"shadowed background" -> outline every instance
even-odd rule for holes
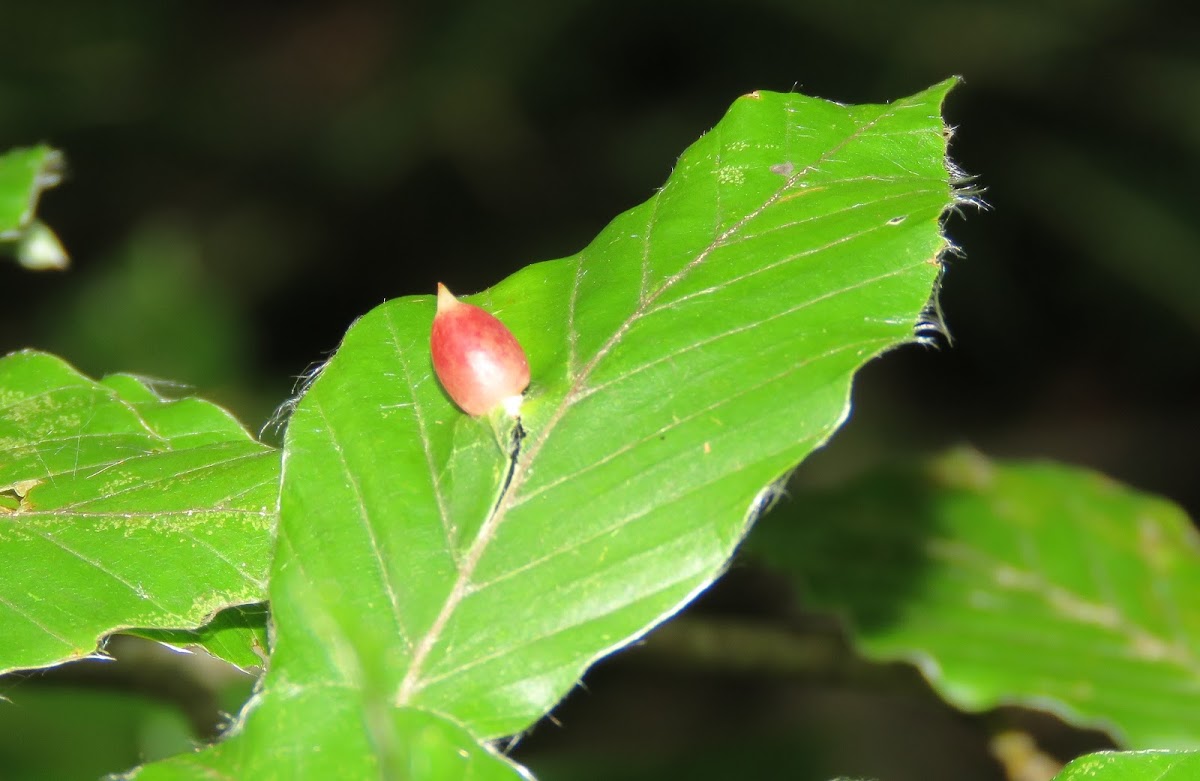
[[[0,353],[28,346],[54,351],[90,374],[131,371],[177,381],[230,407],[255,430],[288,395],[298,374],[333,350],[351,320],[389,297],[433,292],[437,280],[464,294],[482,289],[528,263],[576,253],[616,214],[650,197],[684,147],[715,123],[736,96],[753,89],[792,90],[847,103],[880,102],[911,94],[954,73],[966,77],[947,105],[954,159],[984,187],[991,210],[950,219],[948,230],[967,258],[951,258],[942,297],[954,349],[908,348],[870,366],[859,378],[852,422],[797,478],[827,480],[877,461],[967,441],[994,456],[1045,456],[1095,468],[1199,511],[1200,241],[1194,190],[1200,159],[1200,59],[1181,4],[1127,0],[1080,2],[666,2],[653,5],[584,1],[416,5],[376,2],[191,4],[58,2],[11,4],[0,15],[0,143],[4,148],[45,141],[66,151],[69,180],[43,198],[41,211],[75,259],[67,274],[32,274],[0,262]],[[679,764],[697,734],[725,735],[750,712],[776,727],[757,744],[731,739],[729,768],[782,744],[792,755],[837,753],[840,740],[878,746],[879,764],[800,763],[792,778],[861,771],[898,779],[1000,772],[987,756],[978,724],[919,695],[919,681],[863,705],[859,690],[820,685],[774,694],[764,682],[662,671],[649,648],[638,658],[604,664],[586,691],[563,707],[564,729],[543,723],[517,751],[527,761],[589,745],[619,763],[605,771],[631,777],[622,756],[658,775],[722,773],[720,761]],[[710,613],[744,615],[777,593],[751,573],[737,569],[701,606]],[[585,777],[568,761],[548,779]],[[930,769],[925,755],[951,763]]]

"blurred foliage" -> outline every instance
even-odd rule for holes
[[[0,153],[0,256],[11,254],[20,266],[33,271],[66,269],[69,264],[69,257],[52,230],[35,217],[38,199],[44,190],[56,186],[61,180],[63,162],[61,153],[45,145],[37,145],[32,147],[11,149]]]
[[[789,89],[856,104],[904,96],[956,72],[966,78],[948,104],[956,160],[984,186],[991,211],[951,220],[948,231],[968,256],[951,262],[942,297],[955,349],[904,351],[870,368],[857,384],[855,420],[800,477],[820,481],[893,454],[968,440],[993,455],[1052,457],[1100,469],[1141,488],[1171,496],[1200,518],[1200,439],[1200,238],[1191,188],[1200,162],[1200,58],[1184,4],[1152,0],[800,3],[777,0],[640,4],[587,1],[421,4],[382,1],[201,4],[55,0],[6,6],[0,61],[0,149],[46,141],[67,152],[69,181],[41,199],[40,212],[70,250],[76,268],[66,275],[34,275],[1,263],[0,353],[27,346],[54,350],[87,372],[135,371],[193,385],[198,393],[230,405],[254,428],[292,391],[293,378],[335,346],[350,321],[388,297],[432,290],[439,279],[468,294],[531,262],[574,253],[614,214],[643,200],[664,179],[678,151],[715,122],[734,95],[756,88]]]
[[[122,770],[134,763],[153,758],[160,758],[189,750],[192,745],[192,733],[184,717],[172,703],[120,692],[41,686],[28,686],[9,694],[13,701],[0,708],[0,732],[5,736],[0,748],[0,761],[6,781],[91,781],[108,773]],[[61,750],[64,745],[70,745],[70,751]]]
[[[107,257],[96,258],[97,265],[81,273],[59,300],[36,314],[35,327],[48,347],[57,353],[77,353],[103,374],[123,365],[131,372],[171,383],[178,377],[210,390],[227,378],[247,371],[244,338],[249,328],[241,312],[231,302],[232,296],[219,288],[220,280],[206,273],[198,253],[195,235],[179,224],[134,224],[126,240]]]

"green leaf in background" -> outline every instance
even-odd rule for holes
[[[1137,752],[1104,752],[1081,757],[1071,762],[1055,777],[1054,781],[1192,781],[1200,777],[1200,753],[1177,751],[1141,751]]]
[[[96,258],[96,273],[81,274],[51,309],[39,313],[34,324],[44,347],[51,352],[86,358],[84,369],[99,373],[116,366],[136,374],[168,378],[202,388],[246,387],[248,367],[253,363],[245,311],[240,308],[238,294],[203,274],[202,238],[183,220],[146,220],[130,227],[128,237],[104,258]]]
[[[748,545],[751,551],[797,580],[799,589],[817,605],[845,615],[862,650],[873,659],[912,659],[950,702],[970,710],[1017,702],[1050,709],[1073,720],[1105,728],[1132,747],[1188,747],[1200,742],[1200,542],[1190,520],[1172,503],[1133,491],[1091,472],[1053,464],[993,463],[971,451],[955,451],[920,469],[884,470],[833,490],[805,492],[762,524]]]
[[[142,380],[118,375],[96,383],[55,357],[35,352],[19,352],[0,360],[0,583],[0,671],[47,666],[93,654],[99,637],[126,627],[177,628],[200,626],[221,608],[263,601],[278,491],[279,453],[255,441],[225,410],[197,399],[163,401]]]
[[[38,199],[42,191],[58,184],[62,178],[63,160],[61,153],[44,145],[27,148],[14,149],[0,156],[0,243],[15,242],[13,251],[22,265],[33,270],[66,268],[68,258],[57,238],[48,227],[34,219]]]
[[[43,190],[54,186],[61,181],[63,162],[61,153],[46,146],[40,145],[35,147],[14,149],[0,156],[0,240],[11,240],[27,225],[32,221],[38,197]]]
[[[13,702],[0,701],[0,735],[5,736],[0,751],[0,767],[4,781],[94,781],[135,761],[168,756],[188,749],[194,739],[186,718],[173,703],[154,696],[90,688],[26,685],[19,688]]]
[[[393,300],[358,320],[298,406],[287,431],[279,540],[270,581],[275,644],[269,671],[241,732],[212,752],[150,768],[141,778],[207,777],[205,772],[255,778],[259,768],[286,766],[288,778],[323,778],[321,767],[336,755],[352,768],[390,767],[395,758],[417,756],[392,721],[414,707],[448,718],[480,742],[524,730],[556,704],[591,664],[676,612],[720,573],[755,515],[762,492],[830,436],[848,415],[851,379],[865,361],[912,340],[940,271],[940,218],[953,199],[940,106],[953,80],[895,104],[848,107],[791,94],[755,93],[739,98],[721,123],[684,153],[669,181],[650,201],[620,216],[576,257],[530,266],[473,300],[498,315],[524,343],[534,378],[522,416],[527,437],[510,465],[511,424],[467,417],[446,398],[431,371],[428,340],[435,305],[430,295]]]

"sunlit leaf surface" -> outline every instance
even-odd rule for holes
[[[264,600],[278,492],[279,453],[253,440],[225,410],[193,398],[164,402],[142,380],[118,375],[97,383],[55,357],[24,351],[0,359],[0,628],[0,670],[46,666],[92,654],[101,636],[128,627],[165,628],[199,627],[221,608]]]
[[[1200,753],[1176,751],[1142,751],[1138,752],[1112,752],[1087,755],[1072,762],[1056,777],[1053,781],[1190,781],[1200,777]]]

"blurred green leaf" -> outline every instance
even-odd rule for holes
[[[1107,752],[1088,755],[1072,761],[1055,777],[1054,781],[1192,781],[1200,776],[1200,753],[1176,751],[1142,751],[1138,752]]]
[[[43,144],[34,147],[14,149],[0,156],[0,244],[15,242],[11,250],[20,264],[32,270],[61,269],[66,267],[68,260],[65,250],[52,231],[42,223],[34,219],[38,199],[42,191],[58,184],[62,178],[63,159],[61,153]]]
[[[75,279],[76,285],[53,306],[37,314],[37,327],[42,345],[59,354],[72,357],[85,371],[101,372],[117,370],[180,381],[203,389],[233,385],[251,363],[246,318],[236,295],[207,275],[200,239],[186,221],[158,218],[140,223],[107,261],[92,267]]]
[[[0,156],[0,240],[13,240],[33,219],[37,200],[43,190],[54,186],[60,182],[63,163],[61,153],[44,145],[27,148],[14,149]]]
[[[446,398],[431,373],[428,343],[434,304],[428,295],[391,301],[358,320],[296,409],[287,431],[280,534],[270,582],[275,644],[268,676],[241,732],[209,754],[171,762],[138,778],[191,778],[214,772],[244,777],[286,761],[291,778],[324,778],[332,756],[351,768],[385,768],[423,756],[390,721],[414,706],[454,720],[480,741],[524,730],[557,702],[594,660],[624,645],[679,609],[719,574],[753,518],[763,491],[833,433],[847,415],[851,379],[863,362],[913,337],[940,269],[940,217],[952,201],[940,110],[949,82],[888,106],[842,106],[797,95],[754,93],[739,99],[719,125],[684,154],[667,184],[647,203],[620,216],[585,250],[572,258],[531,266],[475,299],[510,325],[529,353],[534,379],[523,413],[524,443],[510,464],[511,422],[467,418]]]
[[[105,774],[121,770],[131,762],[169,756],[188,749],[192,741],[192,733],[186,720],[171,704],[160,699],[121,693],[50,686],[25,685],[8,692],[8,698],[0,699],[0,767],[4,781],[94,781]]]
[[[1200,617],[1200,540],[1186,515],[1172,503],[1138,493],[1090,472],[1052,464],[993,463],[973,452],[959,450],[933,462],[928,468],[885,470],[832,490],[805,492],[760,526],[747,548],[794,578],[812,603],[845,614],[864,653],[876,659],[910,658],[950,702],[970,710],[1017,702],[1050,709],[1077,721],[1105,728],[1134,747],[1182,747],[1200,745]]]
[[[118,375],[96,383],[53,356],[27,351],[0,358],[0,495],[9,498],[0,513],[0,670],[46,666],[93,654],[99,637],[129,627],[175,628],[200,626],[222,607],[263,601],[278,487],[279,453],[253,440],[227,412],[200,399],[163,400],[138,378]]]

